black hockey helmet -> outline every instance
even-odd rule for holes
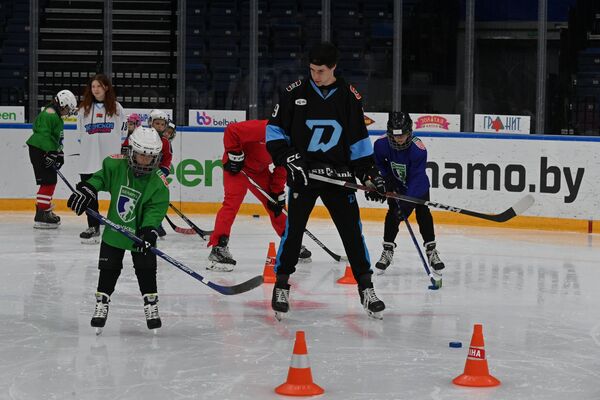
[[[309,63],[320,66],[325,64],[329,69],[338,64],[339,59],[340,55],[338,49],[330,42],[323,42],[318,44],[311,48],[309,52]]]
[[[408,113],[399,111],[394,111],[389,113],[387,125],[387,131],[386,133],[391,147],[397,150],[403,150],[409,147],[412,141],[412,128],[413,122]],[[404,135],[408,135],[406,139],[403,143],[400,143],[395,139]]]

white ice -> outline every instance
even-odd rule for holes
[[[250,292],[234,296],[222,296],[164,261],[159,261],[159,307],[163,325],[156,335],[146,328],[142,302],[129,255],[112,300],[108,321],[101,337],[90,327],[97,277],[98,246],[80,245],[78,236],[86,220],[62,213],[63,223],[58,231],[34,231],[32,213],[0,214],[0,248],[2,257],[0,285],[0,399],[276,399],[274,388],[286,380],[296,330],[305,330],[313,378],[326,391],[322,398],[331,399],[600,399],[600,236],[587,234],[447,226],[437,226],[438,249],[446,266],[441,291],[428,290],[429,281],[405,228],[401,226],[394,263],[385,275],[374,277],[377,294],[387,303],[383,321],[369,319],[360,306],[356,287],[336,284],[344,269],[308,238],[304,241],[313,254],[313,263],[300,265],[292,277],[291,310],[282,322],[275,321],[270,305],[272,285],[266,284]],[[230,248],[238,263],[233,273],[217,273],[204,269],[209,251],[199,237],[176,234],[166,224],[167,238],[159,243],[162,250],[219,284],[235,284],[262,273],[268,244],[277,239],[265,217],[240,216],[233,227]],[[466,388],[453,385],[450,380],[462,373],[474,323],[482,323],[490,372],[503,383],[497,388]],[[307,228],[334,251],[343,254],[341,243],[330,220],[311,220]],[[365,238],[374,264],[380,254],[383,223],[363,221]],[[211,216],[189,215],[202,229],[213,229]],[[462,341],[463,349],[448,348],[449,341]],[[186,224],[174,217],[183,228]]]

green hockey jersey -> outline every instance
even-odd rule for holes
[[[54,108],[49,106],[42,110],[42,111],[35,120],[32,127],[33,133],[27,141],[27,144],[40,149],[46,152],[62,150],[64,133],[64,121]]]
[[[134,234],[142,227],[159,227],[166,214],[169,203],[169,193],[168,184],[162,171],[158,169],[147,175],[136,177],[131,169],[125,156],[119,155],[113,155],[104,159],[101,170],[97,172],[87,181],[99,191],[106,191],[110,193],[111,199],[108,214],[108,219]],[[102,240],[111,246],[127,250],[133,250],[133,241],[106,225],[105,227]]]

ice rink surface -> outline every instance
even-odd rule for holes
[[[346,265],[336,263],[306,236],[305,244],[313,253],[313,263],[301,265],[291,279],[291,311],[281,323],[276,321],[270,308],[272,283],[237,296],[222,296],[166,262],[159,261],[159,308],[163,325],[156,335],[146,328],[142,302],[129,255],[113,296],[106,328],[98,338],[90,326],[98,274],[97,267],[98,246],[81,245],[78,236],[86,221],[62,212],[63,224],[56,232],[32,229],[33,214],[0,214],[0,247],[2,254],[0,290],[0,399],[283,399],[272,390],[286,380],[296,330],[305,330],[314,381],[325,389],[324,399],[600,399],[600,236],[588,234],[448,226],[437,226],[438,249],[446,267],[441,291],[428,290],[429,281],[405,228],[401,226],[394,262],[385,275],[373,278],[378,296],[388,305],[382,322],[368,318],[359,303],[356,287],[336,284]],[[266,218],[240,217],[233,228],[230,248],[238,263],[233,273],[218,273],[204,270],[209,251],[199,237],[177,234],[166,225],[168,236],[158,244],[163,251],[220,284],[236,284],[262,272],[269,241],[277,239]],[[462,373],[474,323],[482,323],[490,372],[503,382],[500,387],[483,389],[454,386],[450,380]],[[342,243],[329,220],[311,220],[307,228],[334,251],[343,255]],[[383,223],[363,222],[364,232],[373,263],[380,257]],[[190,216],[202,229],[212,229],[212,216]],[[449,348],[449,341],[462,341],[462,349]],[[174,216],[180,227],[186,224]]]

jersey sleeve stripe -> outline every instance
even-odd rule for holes
[[[357,142],[350,146],[350,157],[352,161],[364,157],[373,155],[373,149],[371,141],[369,137],[367,137]]]
[[[281,127],[274,125],[269,124],[266,128],[266,142],[268,142],[278,140],[284,140],[287,142],[286,143],[290,144],[290,138]]]

